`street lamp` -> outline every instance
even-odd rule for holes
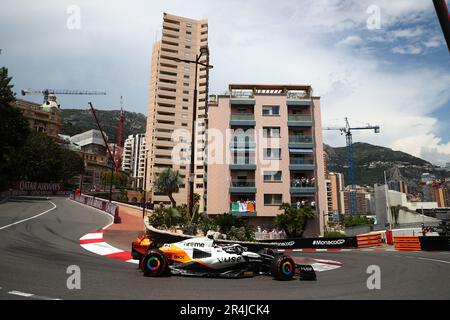
[[[188,220],[193,212],[193,208],[194,188],[194,177],[195,155],[195,137],[196,129],[197,107],[197,90],[198,65],[204,66],[208,69],[212,69],[214,66],[200,62],[200,58],[204,55],[209,55],[209,50],[207,46],[202,46],[200,49],[200,54],[197,54],[195,61],[187,60],[176,58],[173,60],[176,62],[192,63],[195,64],[195,83],[194,90],[193,113],[192,123],[191,144],[191,155],[190,164],[189,187],[188,214],[187,215]]]
[[[144,151],[145,157],[145,165],[144,172],[143,191],[143,208],[142,217],[145,218],[146,206],[147,201],[146,200],[146,183],[147,177],[148,153],[149,150],[148,149]]]

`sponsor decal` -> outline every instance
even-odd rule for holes
[[[324,245],[341,245],[345,243],[345,239],[337,239],[335,240],[314,240],[312,244],[315,245],[321,246]]]
[[[238,256],[239,257],[229,257],[217,258],[218,262],[221,263],[240,262],[242,261],[242,257]]]
[[[189,247],[205,247],[205,243],[199,243],[191,242],[189,243],[184,243],[184,246]]]
[[[295,241],[289,241],[287,242],[271,242],[274,244],[279,245],[277,246],[288,247],[293,246],[295,243]]]

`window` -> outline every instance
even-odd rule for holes
[[[183,83],[184,86],[189,86],[189,83]]]
[[[264,182],[270,182],[281,181],[282,173],[281,171],[265,171],[264,174]]]
[[[188,75],[184,75],[185,80],[186,79],[189,79],[191,77]]]
[[[185,45],[186,50],[187,49],[191,49],[191,46],[189,45]]]
[[[187,98],[183,98],[183,102],[189,102],[189,99]]]
[[[266,138],[280,138],[280,128],[278,127],[264,127],[263,130],[263,137]]]
[[[262,115],[265,116],[279,116],[279,111],[280,107],[278,106],[263,106],[262,109]]]
[[[190,31],[186,31],[186,34],[191,35],[193,33]]]
[[[188,23],[186,25],[187,28],[192,28],[192,24]]]
[[[186,38],[186,42],[191,42],[192,40],[190,38]]]
[[[183,126],[187,127],[189,125],[186,123],[182,123],[182,127]]]
[[[187,110],[190,108],[187,106],[183,106],[182,108],[183,110]]]
[[[188,90],[184,90],[183,93],[184,94],[189,94],[189,91]]]
[[[264,197],[264,205],[272,206],[277,206],[282,204],[282,194],[265,194]]]
[[[263,153],[264,160],[280,160],[281,156],[281,149],[277,148],[264,148]]]

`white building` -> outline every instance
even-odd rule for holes
[[[125,140],[122,155],[122,171],[129,172],[133,180],[132,186],[136,188],[143,188],[143,182],[145,171],[145,151],[146,145],[145,138],[145,134],[138,134],[134,135],[131,135]]]
[[[438,204],[435,202],[409,202],[407,199],[406,193],[402,193],[394,190],[387,190],[388,201],[386,201],[386,185],[375,185],[375,207],[378,224],[398,223],[396,224],[418,223],[434,221],[432,222],[439,221],[437,219],[420,214],[421,209],[429,209],[438,208]],[[390,209],[388,214],[388,205]]]

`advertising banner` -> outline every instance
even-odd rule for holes
[[[275,244],[281,249],[317,249],[350,248],[357,248],[358,246],[356,237],[344,237],[340,238],[303,238],[287,239],[265,240],[262,242]]]

